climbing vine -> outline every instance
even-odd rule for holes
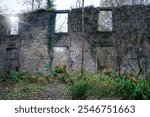
[[[53,49],[53,35],[55,27],[55,25],[54,24],[56,15],[52,12],[49,14],[48,21],[48,51],[50,59],[50,68],[52,64],[54,50]]]
[[[48,21],[48,50],[50,61],[49,65],[51,65],[48,67],[52,68],[52,64],[54,56],[54,47],[58,41],[61,37],[61,34],[57,34],[55,33],[55,29],[56,15],[55,9],[54,6],[55,8],[54,1],[52,0],[47,0],[47,11],[49,12]]]

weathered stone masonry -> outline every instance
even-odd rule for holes
[[[18,35],[7,35],[10,20],[5,16],[0,16],[0,72],[16,69],[18,69],[32,73],[33,72],[46,72],[46,66],[49,65],[53,66],[57,64],[58,60],[54,60],[58,57],[54,55],[54,47],[62,47],[66,48],[66,56],[67,62],[65,63],[69,71],[80,71],[81,67],[81,41],[82,37],[81,30],[82,30],[81,23],[82,19],[81,18],[81,9],[74,9],[70,11],[69,10],[61,11],[53,11],[49,12],[44,10],[40,10],[36,12],[27,13],[18,15],[20,21],[19,24],[19,30]],[[127,6],[113,9],[111,8],[99,8],[89,7],[85,8],[85,24],[84,47],[84,69],[89,70],[95,72],[102,67],[106,67],[105,64],[108,63],[112,64],[108,67],[112,67],[118,70],[117,63],[117,58],[116,60],[117,52],[115,46],[115,40],[119,40],[120,30],[120,24],[125,31],[120,33],[127,34],[126,30],[130,29],[128,22],[123,20],[121,15],[119,15],[119,11],[123,8],[130,13],[130,7]],[[99,11],[108,11],[108,10],[112,11],[113,30],[111,31],[102,32],[98,31],[98,19]],[[68,13],[68,33],[55,33],[55,18],[57,13]],[[134,65],[134,69],[138,68],[136,64],[133,63],[137,60],[126,55],[134,55],[132,54],[123,55],[125,56],[121,65],[123,70],[129,64]],[[142,19],[148,19],[150,15],[150,6],[142,6],[138,7],[143,15]],[[102,58],[102,54],[105,46],[111,48],[111,51]],[[149,52],[149,44],[147,41],[146,44],[148,46],[144,46],[148,54]],[[108,60],[101,64],[99,61],[103,61],[104,60]],[[97,49],[101,49],[100,51]],[[146,25],[146,23],[143,24]]]

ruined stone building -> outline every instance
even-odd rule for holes
[[[29,72],[45,72],[48,66],[53,66],[57,65],[66,66],[69,71],[81,71],[81,52],[82,26],[82,13],[80,8],[78,9],[67,10],[57,11],[52,11],[40,10],[33,12],[21,14],[16,15],[18,22],[13,29],[11,20],[10,16],[0,15],[0,72],[17,69]],[[146,53],[140,58],[145,70],[149,70],[150,66],[149,61],[150,63],[149,56],[145,56],[150,54],[149,41],[150,38],[148,25],[150,24],[150,6],[125,6],[117,8],[96,8],[92,7],[85,7],[85,16],[84,20],[85,22],[84,26],[85,30],[84,39],[84,69],[89,70],[95,72],[103,68],[114,68],[116,71],[120,67],[122,71],[129,70],[134,70],[138,68],[137,58],[135,52],[132,48],[134,44],[139,43],[137,42],[133,43],[127,40],[131,37],[135,37],[131,34],[135,32],[139,34],[138,38],[142,38],[142,35],[144,35],[145,39],[141,45],[142,51]],[[64,16],[66,21],[59,20],[59,16]],[[131,43],[131,47],[130,51],[126,51],[130,46]],[[118,67],[118,59],[120,60],[120,63]],[[60,27],[57,27],[57,22]],[[146,38],[145,35],[149,35]],[[120,55],[121,60],[119,58]]]

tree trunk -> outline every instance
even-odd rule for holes
[[[34,0],[32,0],[32,12],[34,9]]]
[[[82,33],[81,46],[82,46],[81,49],[82,47],[81,54],[81,58],[82,56],[81,61],[81,73],[83,76],[84,70],[84,0],[82,0]]]
[[[141,44],[140,44],[137,51],[137,61],[139,69],[138,75],[136,76],[137,80],[142,73],[143,71],[143,69],[140,62],[140,50]]]

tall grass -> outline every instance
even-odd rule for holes
[[[131,76],[133,77],[132,79],[130,74],[125,74],[121,76],[118,76],[117,73],[111,70],[105,70],[100,74],[96,74],[88,72],[85,72],[83,75],[82,80],[78,74],[75,74],[73,75],[74,83],[75,84],[71,85],[69,91],[70,91],[70,95],[74,98],[72,99],[121,99],[134,100],[139,99],[141,100],[150,99],[150,82],[144,79],[145,78],[138,80],[133,80],[135,76]]]

